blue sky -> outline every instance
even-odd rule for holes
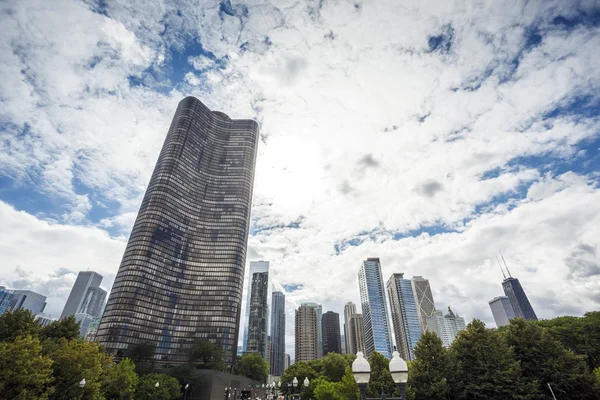
[[[47,1],[5,1],[0,7],[0,215],[0,284],[32,288],[49,296],[48,311],[58,316],[78,271],[89,268],[105,275],[104,287],[110,289],[142,197],[177,104],[186,95],[195,95],[211,108],[237,118],[255,118],[262,127],[257,165],[248,260],[270,259],[275,284],[287,292],[289,350],[293,345],[293,309],[302,301],[320,301],[326,310],[341,312],[346,301],[358,302],[357,270],[363,258],[381,257],[385,280],[393,272],[429,277],[439,310],[449,306],[463,317],[493,322],[487,301],[502,293],[495,255],[502,250],[514,275],[519,277],[539,317],[578,314],[600,307],[600,56],[600,8],[591,1],[521,1],[485,5],[464,1],[197,1],[149,3],[117,0]]]

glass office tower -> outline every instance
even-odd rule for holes
[[[271,325],[270,335],[271,339],[270,354],[270,368],[271,375],[278,376],[283,376],[285,359],[285,296],[281,291],[272,292],[272,302]]]
[[[387,358],[391,360],[392,352],[392,341],[390,333],[390,327],[387,315],[387,305],[380,261],[379,258],[368,258],[361,265],[358,275],[361,303],[363,317],[366,352],[367,358],[374,351],[379,352]]]
[[[394,333],[396,341],[397,349],[403,359],[408,360],[415,360],[414,349],[421,336],[422,330],[419,315],[419,310],[411,281],[403,278],[403,273],[394,273],[387,282],[387,289],[390,302],[391,316],[394,329]]]
[[[107,352],[118,358],[130,356],[134,347],[145,342],[156,347],[154,358],[160,365],[188,363],[190,346],[197,340],[209,340],[223,351],[225,364],[234,365],[236,357],[246,254],[259,126],[252,120],[233,120],[221,112],[212,112],[196,98],[187,97],[180,102],[167,135],[132,231],[97,333],[97,341],[106,346]]]

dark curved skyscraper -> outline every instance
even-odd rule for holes
[[[97,340],[106,346],[108,352],[118,357],[126,357],[137,344],[146,343],[156,346],[154,359],[161,364],[179,364],[188,362],[189,350],[194,341],[202,339],[211,341],[224,351],[224,361],[231,366],[236,357],[246,251],[258,138],[258,124],[251,120],[232,120],[222,112],[212,112],[196,98],[186,97],[179,104],[139,211],[98,330]]]

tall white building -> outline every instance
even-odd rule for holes
[[[413,276],[411,280],[412,287],[416,303],[420,323],[422,332],[427,331],[427,324],[426,322],[427,318],[433,316],[436,311],[431,289],[428,279],[424,279],[422,276]]]
[[[266,325],[264,328],[265,333],[268,332],[269,325],[268,318],[269,318],[271,285],[271,275],[269,272],[269,261],[254,261],[249,263],[249,275],[246,296],[243,341],[242,345],[244,354],[248,351],[248,338],[252,299],[253,289],[254,289],[255,298],[259,292],[265,292],[267,309],[265,310],[267,317]],[[265,289],[263,288],[253,288],[253,282],[257,283],[264,284],[263,279],[253,279],[255,278],[259,278],[259,274],[264,277],[265,272],[267,276],[266,291],[257,289]]]
[[[350,353],[352,348],[351,344],[352,340],[351,335],[349,328],[350,319],[352,315],[357,313],[356,310],[356,305],[351,302],[347,302],[344,308],[344,339],[343,344],[345,348],[345,353]]]
[[[463,318],[453,313],[449,306],[448,309],[448,313],[444,316],[441,311],[437,310],[435,311],[433,316],[428,317],[426,320],[428,331],[433,332],[442,340],[444,347],[449,347],[455,339],[459,332],[466,328],[465,322]]]
[[[96,314],[91,317],[98,317],[101,311],[107,292],[99,288],[103,278],[100,274],[91,271],[80,271],[70,293],[64,308],[60,317],[61,319],[79,313],[87,313],[89,305],[90,307],[89,311],[94,310]],[[102,305],[99,307],[91,307],[90,302],[97,304],[99,300],[102,300]],[[81,309],[86,301],[85,310]]]
[[[506,296],[499,296],[490,301],[489,302],[490,307],[497,327],[508,325],[510,320],[516,317],[514,310],[508,297]]]

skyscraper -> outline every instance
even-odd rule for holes
[[[318,336],[317,313],[316,306],[312,305],[302,305],[296,310],[295,319],[295,361],[311,361],[319,358],[318,353]]]
[[[79,272],[60,317],[61,319],[80,312],[82,305],[87,297],[89,288],[99,288],[103,278],[100,274],[92,271],[82,271]],[[104,292],[104,296],[106,296],[106,292]]]
[[[393,324],[397,349],[403,359],[408,360],[415,360],[414,349],[420,337],[422,332],[416,300],[411,281],[403,278],[403,273],[394,273],[388,280],[386,285],[390,302],[391,316]]]
[[[250,286],[250,300],[247,306],[249,312],[247,341],[246,346],[246,352],[255,352],[260,354],[265,360],[267,359],[268,313],[268,297],[270,293],[269,286],[269,270],[262,272],[255,272],[250,276],[251,280]]]
[[[7,287],[1,286],[0,287],[0,315],[4,314],[4,312],[8,311],[14,295],[14,291],[6,288]]]
[[[288,369],[291,364],[291,358],[290,354],[286,353],[285,356],[284,367],[284,371]]]
[[[46,327],[47,326],[53,322],[58,320],[57,318],[50,316],[52,315],[41,313],[39,313],[34,316],[34,320],[42,327]]]
[[[341,354],[340,331],[340,327],[339,314],[332,311],[328,311],[322,315],[322,326],[323,348],[323,354],[324,356],[331,352]]]
[[[322,325],[322,305],[315,302],[304,302],[300,305],[314,306],[317,314],[318,341],[318,358],[322,358],[323,356],[323,348]]]
[[[222,350],[224,362],[231,367],[236,358],[246,254],[259,126],[252,120],[233,120],[221,112],[212,112],[196,98],[186,97],[179,104],[159,157],[131,234],[98,330],[97,341],[104,345],[108,353],[127,358],[138,344],[149,343],[156,346],[154,358],[165,364],[188,364],[190,347],[197,340],[208,340]]]
[[[387,305],[381,269],[380,258],[369,258],[362,263],[359,271],[358,276],[364,327],[364,332],[367,358],[374,351],[379,352],[387,358],[391,360],[392,352],[392,342],[390,332],[389,322],[387,314]]]
[[[448,313],[444,316],[441,311],[436,310],[433,316],[427,318],[426,322],[428,326],[428,332],[434,332],[440,339],[445,347],[449,347],[455,339],[459,331],[466,329],[465,323],[463,318],[453,313],[449,306],[448,308]]]
[[[353,354],[357,354],[351,352],[351,347],[350,343],[353,339],[350,337],[349,326],[350,317],[354,314],[356,314],[356,305],[351,302],[347,302],[344,308],[344,332],[346,352]]]
[[[89,287],[77,312],[80,313],[87,314],[93,317],[100,317],[106,299],[107,293],[106,291],[98,287]]]
[[[417,307],[419,320],[421,327],[421,331],[424,332],[427,330],[427,326],[426,319],[434,315],[435,310],[435,306],[429,282],[429,280],[425,279],[421,276],[412,276],[411,282]]]
[[[12,290],[13,293],[11,301],[9,305],[8,311],[14,311],[20,309],[25,309],[31,311],[33,315],[43,312],[46,306],[46,296],[40,294],[29,290]]]
[[[510,276],[504,280],[502,284],[505,294],[509,299],[514,311],[516,317],[528,320],[537,320],[537,317],[518,279]]]
[[[508,325],[511,319],[515,318],[515,313],[510,301],[508,297],[504,296],[495,297],[495,298],[489,302],[490,308],[492,312],[497,327]]]
[[[341,353],[344,354],[348,354],[348,351],[346,347],[345,339],[345,335],[341,335],[340,339],[341,349]]]
[[[252,293],[256,290],[262,291],[262,288],[254,288],[254,281],[253,277],[258,273],[265,274],[268,278],[266,283],[267,287],[267,294],[271,289],[271,283],[269,271],[269,261],[252,261],[249,266],[249,277],[246,295],[246,302],[244,322],[243,344],[243,353],[247,352],[248,339],[251,310],[251,299]],[[265,305],[268,313],[268,299],[267,299],[260,296],[254,299],[259,303],[254,303],[254,307]],[[264,279],[260,281],[262,286],[264,286],[265,282]]]
[[[281,291],[272,292],[272,300],[271,305],[272,309],[271,316],[271,329],[270,333],[271,339],[270,360],[271,375],[278,376],[283,376],[285,359],[285,296]]]
[[[349,327],[348,331],[352,339],[349,343],[350,347],[347,351],[351,354],[356,354],[360,351],[366,354],[366,348],[364,334],[364,325],[363,318],[362,314],[353,314],[349,320]]]

